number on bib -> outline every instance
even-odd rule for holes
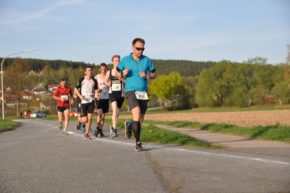
[[[68,101],[68,95],[61,95],[61,99],[65,101]]]
[[[113,83],[112,86],[112,91],[121,91],[121,84],[119,83]]]
[[[137,91],[136,90],[135,95],[138,100],[148,100],[148,96],[147,92],[143,91]]]

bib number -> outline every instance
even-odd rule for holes
[[[147,92],[143,91],[137,91],[136,90],[135,95],[138,100],[148,100],[149,99],[148,96]]]
[[[114,84],[113,82],[112,87],[112,91],[121,91],[121,84],[120,83],[116,83]]]
[[[68,95],[61,95],[61,99],[65,101],[68,101]]]

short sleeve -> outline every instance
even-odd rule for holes
[[[59,94],[59,89],[57,87],[53,95],[54,96],[58,96]]]
[[[153,64],[151,59],[148,58],[147,64],[150,72],[153,73],[156,71],[155,68],[154,64]]]
[[[125,58],[123,58],[120,63],[119,63],[117,67],[117,71],[121,72],[122,71],[124,70],[125,66]]]
[[[81,87],[81,84],[83,80],[83,78],[79,79],[79,80],[76,85],[75,87],[78,89],[82,88]]]
[[[94,89],[97,90],[98,88],[98,84],[96,79],[94,78],[93,77],[94,85]]]

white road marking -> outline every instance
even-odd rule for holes
[[[232,158],[237,159],[241,159],[253,161],[266,163],[270,164],[289,165],[290,165],[290,162],[281,161],[277,160],[267,159],[262,158],[245,156],[239,155],[234,155],[222,153],[218,153],[202,151],[179,148],[176,148],[168,147],[161,145],[153,145],[147,144],[146,147],[159,149],[160,148],[166,148],[166,150],[184,152],[197,154],[210,156],[217,157]],[[120,141],[110,140],[112,139],[96,138],[91,138],[95,141],[99,141],[109,143],[113,143],[117,144],[133,146],[136,145],[133,143]],[[72,131],[70,131],[66,132],[71,135],[79,136],[83,137],[83,135]],[[30,121],[33,123],[39,124],[38,122]],[[53,128],[59,128],[54,126],[53,126]]]
[[[229,158],[242,159],[267,163],[271,164],[290,165],[290,162],[281,161],[277,160],[266,159],[262,158],[245,156],[238,155],[234,155],[222,153],[206,152],[204,151],[192,150],[180,148],[176,148],[168,147],[160,145],[153,145],[148,144],[146,147],[159,149],[162,148],[166,148],[166,150],[176,151],[183,152],[192,153],[210,156],[219,157]],[[135,145],[134,143],[119,141],[109,139],[101,138],[97,138],[93,137],[92,139],[103,142],[110,143],[125,145],[133,146]],[[68,133],[72,135],[83,136],[82,134],[76,133],[72,131],[68,131]]]

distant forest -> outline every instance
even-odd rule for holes
[[[177,60],[163,60],[153,59],[153,62],[157,70],[158,74],[168,74],[173,71],[177,71],[178,72],[183,76],[194,76],[200,73],[202,69],[207,68],[209,68],[218,63],[209,61],[205,62],[201,61]],[[85,67],[86,65],[95,66],[95,64],[91,63],[80,62],[63,60],[51,60],[37,59],[33,59],[27,58],[29,59],[24,59],[22,60],[26,60],[26,64],[29,65],[29,69],[33,71],[38,72],[42,71],[46,66],[54,70],[58,70],[62,68],[70,68],[75,69],[81,67]],[[9,67],[17,58],[10,58],[5,60],[4,67],[5,69]],[[0,58],[1,62],[3,58]]]

